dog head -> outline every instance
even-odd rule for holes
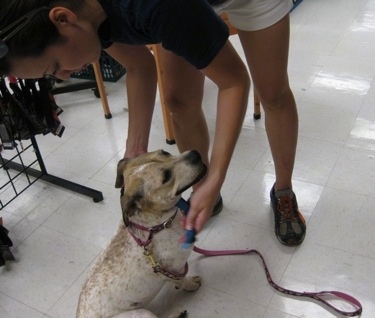
[[[119,161],[117,168],[116,188],[123,188],[121,195],[121,207],[125,222],[132,216],[144,211],[160,214],[169,211],[177,202],[181,196],[181,193],[200,180],[205,174],[207,169],[199,153],[194,150],[185,152],[179,155],[174,156],[169,153],[162,150],[147,153],[135,158],[129,159],[123,159]]]

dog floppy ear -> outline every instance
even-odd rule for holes
[[[120,188],[124,186],[124,181],[123,172],[125,168],[126,162],[127,164],[128,159],[124,158],[119,161],[117,165],[117,172],[115,184],[115,188]]]
[[[137,210],[141,209],[141,201],[144,196],[143,187],[143,183],[141,179],[137,179],[132,182],[126,189],[122,190],[120,202],[124,221],[127,227],[129,223],[129,217],[135,214]]]

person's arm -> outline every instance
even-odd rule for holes
[[[191,207],[187,218],[186,229],[195,229],[198,233],[202,228],[205,223],[211,215],[214,204],[224,181],[228,168],[243,122],[246,111],[250,86],[250,81],[247,69],[243,62],[232,46],[228,41],[210,64],[201,71],[217,85],[219,90],[218,95],[217,115],[215,132],[208,174],[201,186],[195,191],[190,201]]]
[[[157,85],[157,80],[156,67],[153,55],[146,46],[138,45],[131,45],[114,43],[105,51],[121,64],[125,67],[127,73],[126,78],[126,82],[128,102],[129,115],[128,134],[126,142],[126,147],[124,157],[131,158],[139,155],[148,151],[148,144],[152,117],[154,108]]]

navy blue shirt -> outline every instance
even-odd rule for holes
[[[112,42],[141,45],[160,43],[167,49],[184,58],[190,63],[199,69],[206,67],[218,53],[227,41],[229,34],[227,26],[209,5],[216,0],[99,0],[108,18],[99,29],[99,35],[104,48],[109,47]]]

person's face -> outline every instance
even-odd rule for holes
[[[101,50],[100,42],[96,43],[87,43],[88,41],[77,39],[67,39],[67,41],[49,46],[42,55],[35,57],[31,57],[15,59],[12,62],[12,68],[11,72],[13,76],[24,79],[29,78],[40,78],[48,75],[52,75],[60,79],[65,80],[69,79],[71,73],[79,71],[86,67],[90,64],[98,60],[100,56]]]
[[[16,58],[11,61],[11,75],[20,78],[40,78],[48,75],[52,75],[63,80],[68,79],[73,72],[77,72],[99,59],[101,51],[101,46],[99,38],[95,29],[88,23],[84,21],[79,21],[76,15],[70,11],[64,8],[59,8],[51,10],[50,15],[51,21],[54,22],[59,31],[60,35],[63,40],[55,44],[51,45],[38,57]]]

